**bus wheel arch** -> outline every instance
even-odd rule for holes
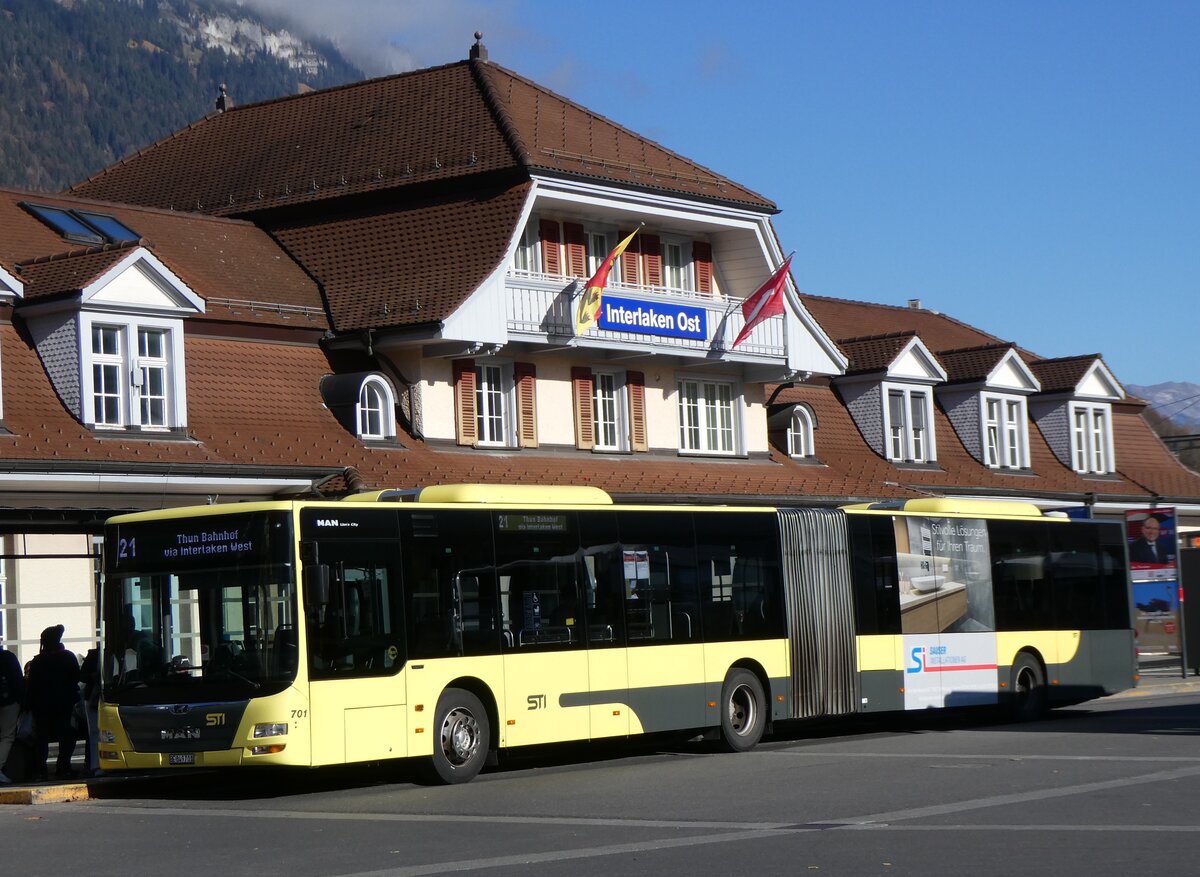
[[[765,733],[770,716],[768,693],[770,688],[766,683],[761,668],[752,662],[741,662],[732,666],[727,673],[723,684],[719,703],[721,740],[727,749],[734,752],[745,752],[755,747]]]
[[[494,702],[490,709],[476,691],[480,691],[490,698],[486,688],[470,685],[470,680],[457,680],[442,691],[435,710],[433,725],[433,752],[429,759],[425,773],[429,781],[442,784],[455,784],[468,782],[478,774],[487,760],[494,741],[493,732],[496,722],[490,717],[494,709]],[[469,687],[456,687],[460,683],[466,683]]]
[[[1027,648],[1016,653],[1010,672],[1010,713],[1013,720],[1020,722],[1033,721],[1043,717],[1048,709],[1049,694],[1045,664],[1041,657],[1035,650]]]

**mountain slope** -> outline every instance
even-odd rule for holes
[[[1128,385],[1127,389],[1133,394],[1149,402],[1156,413],[1180,426],[1187,427],[1194,431],[1200,427],[1200,384],[1185,382],[1165,382],[1147,386]]]
[[[56,192],[212,111],[220,83],[227,83],[230,97],[242,104],[361,79],[363,73],[343,59],[332,45],[300,39],[281,25],[219,0],[0,0],[0,185]]]

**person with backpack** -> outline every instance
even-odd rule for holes
[[[20,662],[14,653],[0,646],[0,785],[9,785],[12,781],[3,771],[16,737],[19,717],[24,697],[25,684]]]

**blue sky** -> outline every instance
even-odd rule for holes
[[[548,0],[451,0],[423,5],[402,0],[330,0],[323,27],[374,73],[444,63],[465,57],[474,30],[481,29],[492,59],[773,199],[783,211],[774,221],[785,250],[797,250],[792,273],[805,292],[901,305],[911,298],[1048,357],[1099,352],[1125,385],[1200,380],[1195,302],[1200,287],[1200,2],[892,0],[888,2],[644,2],[567,3]],[[283,0],[251,0],[267,7]]]

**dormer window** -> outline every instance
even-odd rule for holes
[[[1112,471],[1111,458],[1112,437],[1110,426],[1110,405],[1104,404],[1072,403],[1071,410],[1072,460],[1075,471],[1081,474],[1107,474]]]
[[[1030,400],[1030,408],[1033,418],[1051,449],[1061,463],[1080,475],[1105,476],[1116,472],[1111,404],[1125,398],[1124,390],[1099,357],[1089,355],[1036,361],[1030,364],[1043,386],[1043,392]]]
[[[83,312],[79,317],[91,344],[85,349],[86,362],[83,370],[85,398],[92,400],[84,414],[84,422],[98,429],[139,428],[143,430],[164,431],[184,426],[185,420],[182,404],[182,376],[177,374],[173,364],[182,361],[182,325],[180,321],[127,318]]]
[[[934,460],[933,443],[929,425],[932,421],[931,400],[929,391],[925,389],[891,387],[887,392],[886,416],[888,421],[886,428],[888,437],[887,452],[888,459],[894,462],[926,463]]]
[[[366,441],[391,439],[396,437],[395,411],[395,402],[391,387],[380,376],[372,375],[363,380],[359,393],[356,408],[357,431],[359,438]]]
[[[814,427],[812,414],[806,406],[799,404],[793,407],[787,434],[788,452],[791,457],[802,459],[814,456]]]
[[[983,395],[984,417],[984,441],[985,463],[991,468],[1019,469],[1028,467],[1028,421],[1025,397],[1010,397],[995,395]]]

